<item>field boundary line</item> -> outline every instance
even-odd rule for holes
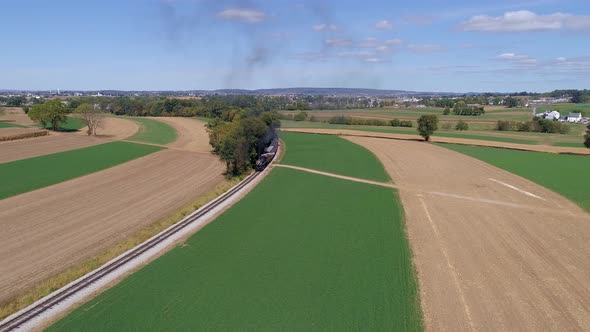
[[[492,178],[488,178],[489,180],[519,192],[527,196],[536,198],[541,200],[545,201],[547,200],[539,196],[529,192],[521,189],[517,187]]]
[[[341,175],[307,168],[285,164],[274,164],[273,167],[279,167],[292,169],[306,172],[326,176],[356,182],[374,185],[384,187],[396,189],[400,189],[399,187],[391,183],[387,183],[369,180]]]

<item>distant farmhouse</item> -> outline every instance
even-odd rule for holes
[[[578,123],[582,121],[582,114],[580,113],[570,113],[567,117],[567,122],[574,123]]]
[[[549,120],[556,121],[574,123],[584,123],[586,122],[581,113],[570,113],[566,116],[562,116],[559,111],[554,110],[550,110],[542,113],[539,113],[535,115],[537,117]]]

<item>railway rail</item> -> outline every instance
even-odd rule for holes
[[[262,169],[251,174],[234,187],[196,211],[188,217],[166,229],[152,238],[130,250],[104,265],[38,301],[16,313],[6,318],[0,322],[0,332],[14,331],[60,304],[76,294],[90,287],[98,281],[104,278],[166,240],[179,232],[214,210],[239,192],[258,177],[263,171]]]

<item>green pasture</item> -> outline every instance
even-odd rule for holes
[[[175,141],[177,134],[175,129],[171,126],[167,124],[160,121],[145,118],[133,117],[132,120],[140,124],[140,128],[136,134],[127,139],[127,140],[156,144],[162,144],[162,145],[171,143]]]

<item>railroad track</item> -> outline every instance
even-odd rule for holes
[[[49,295],[43,299],[0,322],[0,332],[11,331],[17,329],[26,323],[32,320],[81,291],[89,287],[94,283],[100,280],[136,258],[169,238],[213,210],[227,200],[246,186],[259,176],[264,171],[256,171],[247,177],[241,182],[225,193],[199,209],[196,213],[163,231],[156,236],[141,244],[103,266],[61,289]]]

